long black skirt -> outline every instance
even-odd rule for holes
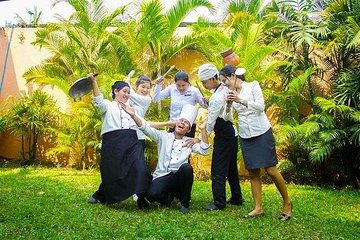
[[[127,129],[123,129],[103,134],[101,153],[101,160],[100,169],[102,182],[99,187],[98,191],[92,196],[102,202],[110,204],[122,201],[134,194],[146,193],[147,190],[151,181],[151,176],[145,164],[142,146],[137,137],[135,130]]]
[[[262,135],[246,139],[247,138],[240,138],[240,144],[242,151],[243,156],[246,169],[251,169],[249,170],[255,169],[274,166],[277,164],[277,156],[275,146],[275,142],[271,128]]]

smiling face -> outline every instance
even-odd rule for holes
[[[138,85],[137,90],[137,94],[144,96],[148,96],[151,88],[151,86],[150,82],[145,81],[143,82],[142,83]]]
[[[130,88],[128,87],[124,87],[119,90],[117,89],[114,90],[115,95],[115,99],[116,101],[126,103],[128,101],[130,94]]]
[[[231,77],[223,76],[225,75],[220,75],[220,79],[222,83],[223,82],[225,86],[229,88],[229,89],[233,89],[234,85],[234,81],[235,77],[233,74]]]
[[[179,135],[183,136],[191,130],[191,126],[189,121],[188,120],[184,118],[181,118],[176,121],[175,129],[175,133],[177,133]]]
[[[189,87],[189,83],[183,80],[177,80],[175,83],[177,90],[181,93],[185,92],[188,88]]]

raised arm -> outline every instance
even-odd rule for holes
[[[210,147],[208,135],[206,129],[206,125],[207,121],[205,120],[203,123],[198,126],[201,132],[199,138],[201,138],[201,139],[200,143],[199,140],[195,141],[193,145],[192,143],[192,152],[197,153],[202,155],[206,155],[209,154],[210,150]]]
[[[200,134],[201,138],[201,142],[202,141],[207,144],[209,144],[209,136],[206,131],[206,129],[207,119],[205,119],[198,127],[200,130],[201,136]]]
[[[150,122],[150,126],[157,129],[164,127],[174,128],[176,124],[175,122],[169,121],[167,122]]]
[[[172,85],[169,86],[162,90],[162,83],[158,84],[159,83],[156,83],[153,90],[153,101],[155,101],[156,102],[168,97],[170,97],[170,88]]]
[[[93,96],[96,97],[100,95],[101,93],[98,86],[95,75],[94,73],[90,73],[86,76],[91,80],[93,91]]]

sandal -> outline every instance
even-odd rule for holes
[[[288,215],[284,213],[281,213],[278,217],[279,220],[282,221],[287,221],[291,219],[291,215]],[[291,213],[293,209],[293,205],[291,202],[290,204],[291,208]]]
[[[253,214],[255,215],[251,214],[247,214],[242,217],[244,218],[249,218],[260,217],[264,215],[264,213],[259,213],[261,214]]]
[[[287,221],[291,219],[291,215],[281,214],[282,218],[281,216],[281,219],[279,215],[279,220],[282,221]]]

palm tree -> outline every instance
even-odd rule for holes
[[[46,152],[47,156],[66,154],[68,155],[68,160],[62,164],[76,167],[78,169],[82,169],[99,164],[97,150],[99,146],[100,138],[100,133],[101,123],[98,119],[100,118],[99,114],[96,110],[93,105],[89,105],[83,102],[76,102],[77,107],[67,114],[61,114],[61,120],[59,126],[50,130],[54,133],[56,137],[55,146],[51,148]]]
[[[55,126],[58,120],[57,116],[58,110],[53,99],[48,95],[40,90],[36,90],[28,95],[24,95],[16,102],[15,102],[7,112],[4,117],[6,121],[6,128],[15,134],[21,135],[22,152],[21,150],[22,160],[26,160],[32,163],[36,160],[37,154],[38,141],[41,136],[45,136],[49,129]]]
[[[131,59],[136,65],[141,70],[152,77],[156,77],[170,67],[170,63],[175,56],[184,53],[185,49],[194,48],[200,37],[191,33],[184,36],[177,36],[177,30],[184,19],[190,12],[199,7],[205,7],[209,9],[214,9],[208,0],[178,0],[175,5],[165,12],[160,0],[151,0],[149,1],[143,1],[139,7],[138,18],[125,24],[120,28],[118,41],[120,46],[126,44],[128,47],[128,53]]]
[[[30,18],[29,22],[26,18],[22,17],[18,14],[15,15],[15,19],[18,21],[17,25],[21,27],[36,27],[38,26],[41,19],[42,11],[38,11],[37,7],[35,6],[34,5],[33,11],[26,9],[30,17]]]
[[[223,24],[213,24],[203,20],[198,21],[198,24],[193,27],[196,32],[202,36],[202,40],[199,46],[203,53],[210,61],[215,63],[219,68],[222,66],[221,57],[219,53],[228,48],[232,48],[236,54],[240,56],[240,66],[247,68],[247,77],[250,79],[255,79],[261,82],[265,80],[276,79],[272,73],[275,68],[282,65],[287,64],[285,60],[281,62],[271,56],[274,53],[280,51],[280,48],[268,44],[268,35],[276,26],[277,22],[272,18],[266,16],[263,8],[266,1],[258,1],[252,0],[250,1],[228,1],[224,22]],[[208,46],[212,46],[209,50]]]
[[[117,24],[117,17],[123,13],[124,7],[116,9],[111,13],[108,13],[101,0],[96,0],[89,2],[85,0],[59,0],[54,2],[55,5],[61,2],[67,2],[74,8],[75,12],[70,16],[69,20],[57,16],[63,22],[47,25],[44,29],[39,29],[36,33],[36,39],[33,43],[34,45],[46,48],[51,51],[52,56],[44,61],[41,65],[29,69],[24,75],[28,82],[33,82],[55,86],[62,90],[67,95],[68,90],[72,82],[90,72],[98,71],[104,74],[103,78],[107,78],[118,71],[119,60],[111,44],[111,40],[114,35],[107,29]]]
[[[99,76],[100,86],[108,92],[109,86],[113,80],[112,76],[119,72],[119,66],[123,63],[112,44],[116,34],[108,29],[119,24],[117,19],[124,11],[124,7],[118,8],[109,14],[104,7],[103,1],[99,0],[88,1],[86,0],[59,0],[54,2],[54,5],[63,2],[69,3],[75,11],[68,20],[58,16],[62,22],[48,25],[44,29],[39,29],[36,33],[36,39],[32,44],[49,49],[52,55],[40,65],[33,67],[26,72],[24,76],[28,82],[34,82],[43,85],[48,85],[55,86],[64,92],[68,96],[68,90],[73,81],[87,74],[87,73],[96,71],[102,74]],[[82,99],[85,105],[85,107],[69,98],[71,106],[70,110],[62,116],[61,127],[53,130],[58,138],[56,147],[49,152],[70,152],[71,163],[82,169],[85,161],[84,158],[88,159],[87,153],[91,147],[95,150],[95,145],[94,141],[98,141],[99,129],[93,127],[100,124],[100,117],[90,103],[91,98],[87,96]]]

